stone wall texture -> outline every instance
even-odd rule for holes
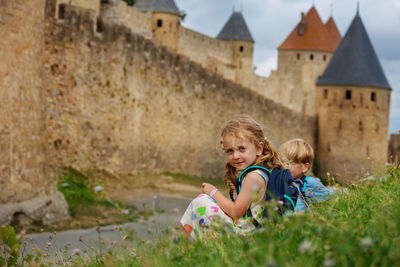
[[[388,162],[391,163],[400,164],[400,134],[391,134],[390,137],[389,141],[388,156]]]
[[[236,115],[244,113],[249,114],[266,126],[265,131],[272,141],[277,145],[291,138],[302,136],[314,145],[315,118],[300,115],[250,90],[226,80],[184,57],[164,47],[131,32],[128,28],[114,25],[104,25],[102,33],[95,33],[89,29],[94,18],[90,12],[84,12],[80,9],[71,7],[68,20],[58,23],[53,32],[47,36],[47,42],[52,44],[46,52],[45,72],[46,114],[47,145],[51,167],[60,165],[73,166],[81,169],[100,168],[115,173],[156,172],[168,170],[208,176],[219,176],[223,174],[224,156],[218,149],[220,129],[226,121]]]
[[[46,176],[46,157],[45,148],[42,136],[45,125],[44,116],[44,105],[42,87],[42,58],[44,47],[44,0],[27,1],[23,3],[2,0],[0,6],[0,89],[0,203],[21,201],[46,193],[49,182]]]
[[[49,176],[50,171],[47,164],[47,154],[44,136],[45,130],[45,96],[43,90],[43,56],[45,44],[44,37],[45,23],[44,19],[45,5],[44,0],[19,1],[4,0],[0,2],[0,131],[0,225],[7,224],[14,220],[18,220],[22,223],[35,220],[42,220],[45,224],[68,218],[68,209],[60,209],[66,206],[65,198],[59,193],[54,192],[53,182]]]

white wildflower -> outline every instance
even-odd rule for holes
[[[364,238],[360,240],[360,245],[363,249],[367,249],[373,245],[373,240],[371,238],[367,237]]]
[[[127,215],[131,212],[127,209],[122,209],[121,212],[123,214]]]
[[[104,188],[100,185],[98,185],[94,187],[95,194],[96,193],[97,193],[103,190]]]
[[[78,248],[74,248],[71,254],[71,256],[78,255],[80,255],[81,254],[81,250]]]
[[[311,251],[312,249],[312,244],[311,242],[307,240],[303,240],[300,244],[298,249],[300,253],[306,253]]]
[[[323,262],[323,266],[326,267],[333,267],[335,264],[335,260],[333,259],[327,259]]]

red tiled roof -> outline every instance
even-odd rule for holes
[[[341,35],[333,18],[331,16],[325,24],[325,26],[328,32],[329,39],[334,49],[336,50],[337,46],[338,46],[342,39]]]
[[[321,20],[319,15],[315,7],[313,6],[302,19],[300,22],[293,30],[282,44],[277,48],[280,50],[308,50],[321,51],[334,52],[338,44],[336,36],[333,41],[331,38],[334,34],[332,30],[325,26]],[[329,28],[333,27],[331,26],[332,22],[329,23]],[[337,26],[334,24],[335,28]]]

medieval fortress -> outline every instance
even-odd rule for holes
[[[292,138],[303,138],[312,144],[317,154],[315,166],[320,176],[326,176],[327,171],[341,181],[355,178],[363,172],[382,166],[386,160],[388,143],[387,138],[391,88],[386,79],[358,12],[343,39],[332,17],[323,24],[314,6],[300,17],[299,22],[278,48],[278,68],[267,77],[258,76],[254,72],[252,59],[254,40],[241,12],[233,12],[215,39],[182,26],[179,11],[173,0],[137,0],[134,8],[119,0],[0,0],[0,222],[40,220],[47,224],[68,217],[66,202],[55,189],[56,178],[61,168],[69,166],[82,170],[99,169],[118,175],[134,173],[170,171],[217,177],[223,173],[224,156],[218,149],[220,126],[236,114],[249,114],[265,126],[265,132],[276,146]]]

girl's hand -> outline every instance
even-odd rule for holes
[[[205,194],[210,195],[211,191],[215,189],[216,189],[216,187],[208,183],[202,183],[202,192]]]

